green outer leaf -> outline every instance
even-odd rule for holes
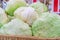
[[[0,23],[0,28],[4,25]]]

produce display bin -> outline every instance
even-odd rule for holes
[[[30,36],[16,36],[4,35],[0,35],[0,40],[60,40],[60,38],[41,38]]]

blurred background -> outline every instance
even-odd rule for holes
[[[58,0],[25,0],[27,4],[28,3],[28,4],[31,4],[35,2],[41,2],[47,5],[49,11],[51,11],[51,12],[58,12],[59,14],[60,12],[58,12],[60,7],[57,2]],[[6,6],[7,5],[9,0],[0,0],[0,7],[2,7],[4,10]],[[59,6],[58,9],[56,5],[58,5]],[[56,11],[57,9],[58,11]],[[57,4],[55,5],[55,4]],[[60,3],[60,2],[59,3]]]
[[[47,6],[49,10],[49,12],[52,8],[51,9],[52,5],[51,7],[52,1],[53,0],[24,0],[29,4],[30,4],[34,2],[41,2],[47,5]],[[1,6],[4,10],[9,0],[0,0],[0,8]]]
[[[0,7],[6,6],[8,1],[10,0],[0,0]],[[48,0],[38,0],[38,1],[46,4],[46,5],[50,4],[50,1]],[[33,1],[31,0],[24,0],[29,4],[33,3]]]

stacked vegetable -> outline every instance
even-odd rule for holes
[[[38,37],[47,38],[51,38],[60,37],[60,16],[54,13],[49,13],[46,5],[42,3],[38,2],[31,4],[32,5],[27,5],[27,3],[23,0],[10,0],[7,5],[6,9],[4,11],[1,7],[0,10],[0,34],[5,35],[14,35],[27,36],[33,36],[31,35]]]

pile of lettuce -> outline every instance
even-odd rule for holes
[[[5,9],[5,10],[1,8],[0,9],[0,34],[3,35],[14,35],[27,36],[33,36],[45,38],[53,38],[60,37],[60,16],[54,13],[52,13],[48,12],[48,9],[46,5],[42,3],[39,2],[33,3],[29,5],[27,5],[27,3],[23,0],[9,0],[9,1]]]

